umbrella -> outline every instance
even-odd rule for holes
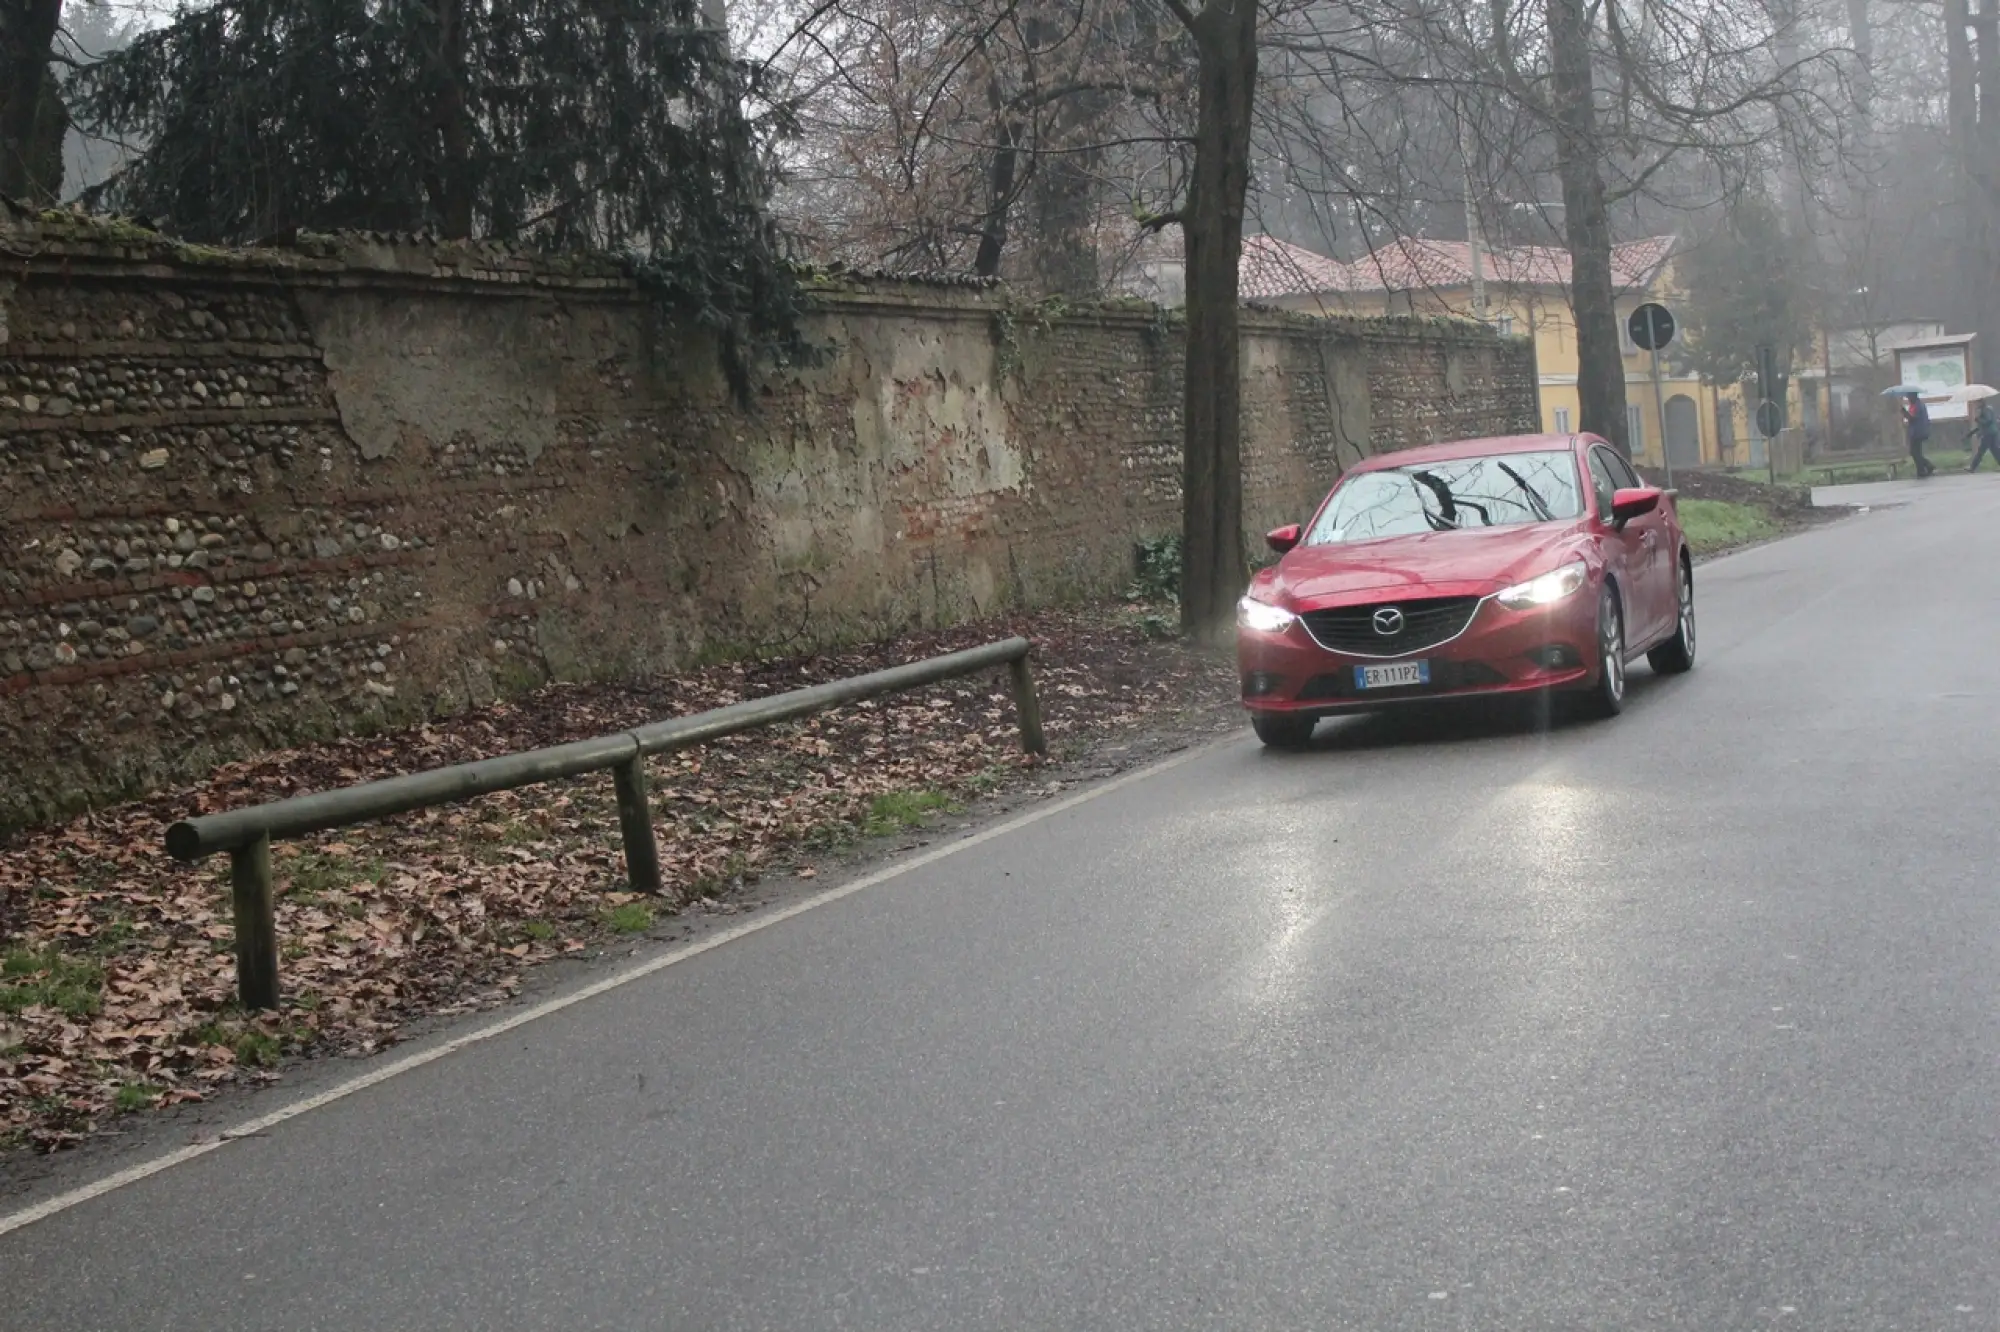
[[[1894,396],[1922,396],[1927,390],[1921,386],[1906,384],[1898,384],[1882,391],[1881,396],[1887,397]]]
[[[1988,385],[1975,383],[1953,389],[1949,396],[1953,401],[1969,402],[1985,398],[2000,397],[2000,391]]]

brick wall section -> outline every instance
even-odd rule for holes
[[[1178,529],[1180,327],[1150,308],[1020,309],[996,288],[847,283],[820,291],[809,332],[823,352],[812,366],[766,374],[748,412],[732,403],[701,337],[671,324],[606,260],[537,260],[499,249],[343,237],[276,251],[216,253],[79,221],[0,234],[0,828],[185,777],[256,749],[466,706],[549,679],[615,676],[716,656],[849,638],[1106,592],[1130,579],[1134,540]],[[1535,428],[1534,366],[1526,342],[1420,321],[1335,322],[1247,315],[1245,484],[1248,533],[1303,517],[1345,460],[1428,440]]]

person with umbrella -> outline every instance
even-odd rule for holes
[[[1979,443],[1967,468],[1967,472],[1976,472],[1984,458],[1990,454],[1994,459],[1996,466],[2000,466],[2000,415],[1995,414],[1991,395],[1982,398],[1973,426],[1967,433],[1965,440],[1969,441],[1977,434]]]
[[[1924,448],[1930,437],[1931,423],[1929,413],[1917,391],[1909,391],[1903,395],[1904,406],[1903,411],[1907,445],[1919,479],[1928,478],[1937,470],[1925,455]]]

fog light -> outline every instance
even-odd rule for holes
[[[1264,671],[1254,671],[1244,675],[1242,683],[1242,692],[1245,697],[1262,697],[1278,692],[1283,682],[1282,677],[1275,673]]]
[[[1545,669],[1556,670],[1575,668],[1581,664],[1580,656],[1575,649],[1567,645],[1546,645],[1528,652],[1529,658]]]

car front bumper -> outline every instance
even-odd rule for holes
[[[1238,628],[1239,683],[1245,708],[1260,712],[1322,715],[1374,709],[1399,703],[1578,689],[1594,684],[1599,670],[1595,594],[1588,584],[1557,604],[1525,611],[1511,611],[1489,598],[1481,603],[1462,633],[1441,645],[1395,657],[1361,656],[1330,650],[1315,640],[1301,620],[1274,634]],[[1421,685],[1363,689],[1356,684],[1356,668],[1417,660],[1429,662],[1430,683]]]

